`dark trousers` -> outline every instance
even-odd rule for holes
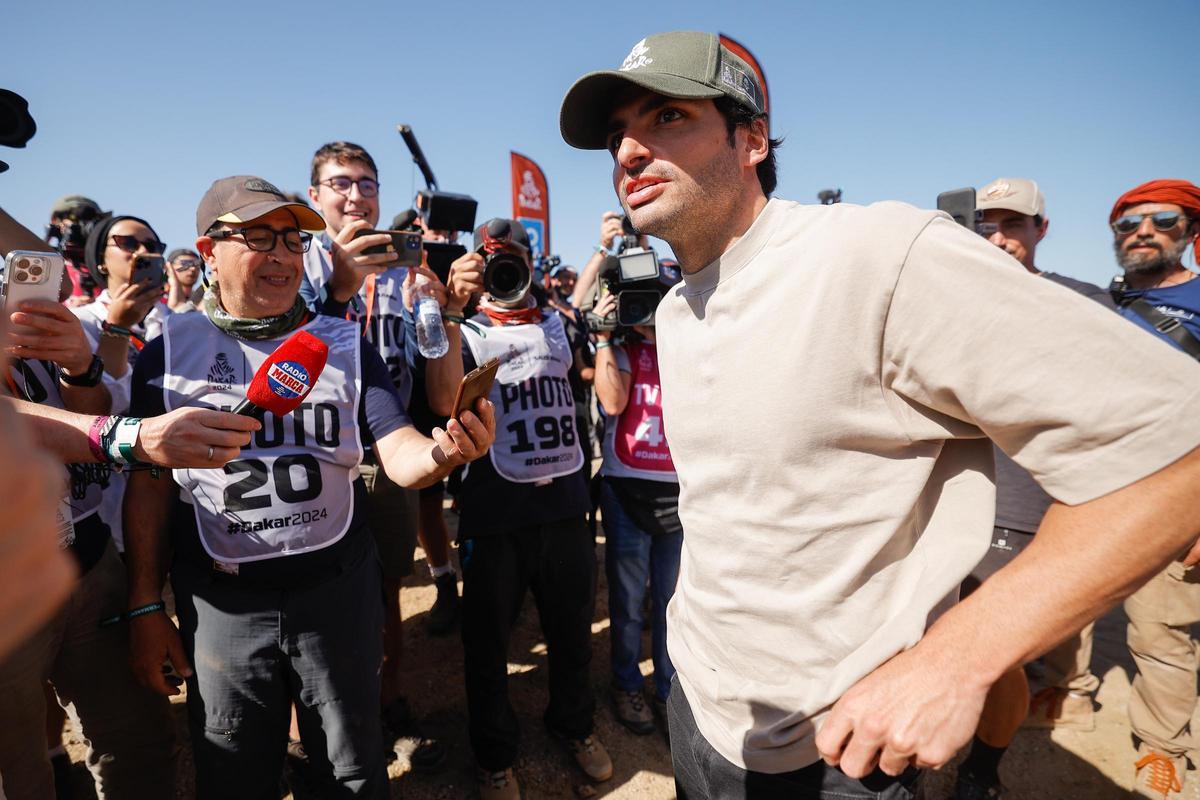
[[[579,517],[466,540],[460,547],[463,583],[462,634],[470,740],[478,765],[495,772],[514,765],[519,741],[519,725],[508,697],[507,651],[510,637],[528,587],[533,592],[549,654],[549,700],[543,719],[552,733],[570,739],[584,738],[593,731],[594,698],[590,689],[591,631],[595,594],[595,549],[584,519]]]
[[[200,800],[266,800],[277,797],[287,743],[290,708],[295,705],[302,739],[323,798],[387,798],[388,786],[380,724],[380,675],[383,615],[380,570],[373,543],[367,542],[366,552],[345,571],[314,586],[289,590],[242,586],[232,579],[179,568],[172,572],[182,639],[196,674],[188,681],[187,704],[196,771],[196,793]],[[365,529],[349,535],[370,536]]]
[[[672,756],[678,800],[910,800],[914,799],[920,772],[911,768],[900,777],[892,777],[878,771],[861,780],[850,778],[836,768],[828,766],[822,761],[792,772],[771,774],[744,770],[728,761],[713,748],[699,731],[684,691],[676,677],[673,681],[668,704],[668,711]]]

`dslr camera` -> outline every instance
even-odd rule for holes
[[[601,318],[589,310],[587,316],[588,327],[595,331],[610,331],[622,327],[653,324],[655,311],[663,295],[657,256],[653,250],[640,247],[638,234],[625,215],[622,219],[623,234],[617,244],[617,256],[608,256],[598,275],[599,291],[596,299],[597,303],[609,293],[617,296],[616,310]]]
[[[515,304],[525,297],[532,285],[533,275],[528,259],[529,246],[527,236],[523,228],[514,221],[502,218],[495,218],[477,228],[474,234],[474,250],[484,258],[483,284],[485,289],[494,301],[501,304]]]

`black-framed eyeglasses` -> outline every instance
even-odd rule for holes
[[[177,270],[182,270],[199,268],[202,262],[192,259],[182,259],[177,261],[173,264]]]
[[[162,254],[166,248],[166,244],[155,239],[138,240],[134,235],[114,235],[110,236],[110,245],[115,246],[127,253],[133,254],[137,252],[139,245],[144,246],[149,253],[158,254]]]
[[[251,251],[268,252],[275,248],[278,238],[282,237],[285,247],[290,251],[298,254],[307,252],[313,238],[312,234],[293,228],[277,230],[265,225],[231,229],[219,229],[206,234],[212,239],[226,239],[239,234]]]
[[[360,193],[363,197],[372,198],[377,196],[379,188],[379,182],[371,178],[352,179],[345,176],[335,176],[319,182],[341,195],[348,195],[353,185],[357,184]]]
[[[1162,233],[1174,229],[1181,219],[1188,219],[1182,212],[1170,211],[1160,211],[1148,214],[1135,214],[1125,215],[1115,220],[1111,226],[1115,233],[1123,235],[1131,234],[1138,230],[1146,218],[1150,219],[1154,228]]]

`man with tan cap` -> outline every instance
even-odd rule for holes
[[[293,332],[302,329],[328,344],[328,360],[303,404],[284,419],[266,411],[262,428],[239,458],[218,469],[175,470],[171,476],[142,472],[132,475],[125,498],[132,664],[141,682],[164,695],[179,692],[161,669],[166,659],[186,681],[198,798],[255,800],[276,795],[285,753],[290,707],[294,706],[319,797],[386,798],[388,789],[379,720],[382,608],[379,563],[365,519],[366,491],[358,469],[368,443],[388,476],[402,486],[425,485],[485,453],[495,434],[491,406],[484,401],[426,439],[412,427],[381,356],[363,343],[356,323],[326,315],[311,315],[299,294],[304,252],[325,221],[304,204],[292,202],[269,182],[251,175],[217,180],[201,200],[197,214],[196,248],[209,267],[214,284],[204,299],[205,314],[174,314],[161,337],[147,344],[135,366],[133,408],[158,412],[184,406],[226,407],[239,403],[258,367]],[[180,627],[177,631],[161,607],[168,529],[175,553],[170,569]]]
[[[1139,744],[1135,788],[1140,796],[1163,798],[1184,797],[1187,785],[1199,779],[1186,773],[1187,755],[1196,745],[1190,726],[1197,699],[1197,672],[1200,667],[1200,648],[1191,633],[1191,626],[1200,621],[1200,571],[1184,559],[1175,560],[1124,603],[1129,621],[1127,643],[1136,667],[1129,700],[1130,727]],[[1200,232],[1200,188],[1186,180],[1152,180],[1128,191],[1117,200],[1109,215],[1117,260],[1124,273],[1112,285],[1121,314],[1168,345],[1200,360],[1200,279],[1182,263],[1188,247],[1194,248]],[[1193,365],[1192,372],[1200,372],[1200,365]]]
[[[954,800],[979,800],[1003,797],[997,768],[1023,721],[1033,727],[1065,727],[1090,731],[1094,726],[1092,696],[1101,682],[1090,670],[1093,623],[1089,623],[1080,633],[1043,655],[1047,682],[1030,703],[1030,690],[1023,667],[1006,672],[991,688],[970,751],[958,769]],[[1049,226],[1044,195],[1034,180],[1019,178],[998,178],[977,191],[976,207],[982,214],[980,233],[1031,272],[1089,297],[1110,309],[1116,309],[1107,292],[1096,285],[1038,269],[1036,251]],[[1037,483],[1031,475],[995,446],[996,515],[989,551],[963,583],[961,597],[967,596],[987,578],[1014,560],[1030,543],[1053,500]]]
[[[1001,675],[1055,645],[1130,592],[1200,536],[1200,434],[1189,413],[1200,400],[1200,378],[1183,355],[1138,339],[1093,303],[1021,269],[1010,257],[942,215],[898,204],[807,206],[776,199],[765,80],[746,49],[704,33],[676,32],[644,37],[617,68],[583,76],[565,96],[559,121],[565,141],[580,148],[610,150],[616,194],[637,230],[666,239],[679,259],[685,280],[665,297],[657,312],[665,429],[681,484],[679,512],[685,532],[679,583],[668,613],[668,649],[678,671],[669,702],[674,766],[679,798],[908,798],[919,767],[946,764],[976,728],[988,689]],[[986,551],[994,515],[991,438],[1057,498],[1028,551],[955,607],[945,602]],[[1045,353],[1048,341],[1062,342],[1060,355]],[[1104,397],[1106,402],[1080,406],[1079,397]]]

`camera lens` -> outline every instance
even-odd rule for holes
[[[524,260],[517,256],[502,252],[488,256],[484,276],[484,287],[493,299],[502,302],[512,302],[521,298],[529,288],[532,276]]]
[[[43,273],[43,268],[40,264],[36,264],[31,266],[29,270],[30,274],[37,276],[41,276]]]
[[[15,278],[17,282],[28,282],[29,276],[27,272],[22,270],[18,270],[15,274]]]
[[[21,269],[27,269],[30,264],[29,260],[26,258],[21,258],[16,262],[16,266]]]

